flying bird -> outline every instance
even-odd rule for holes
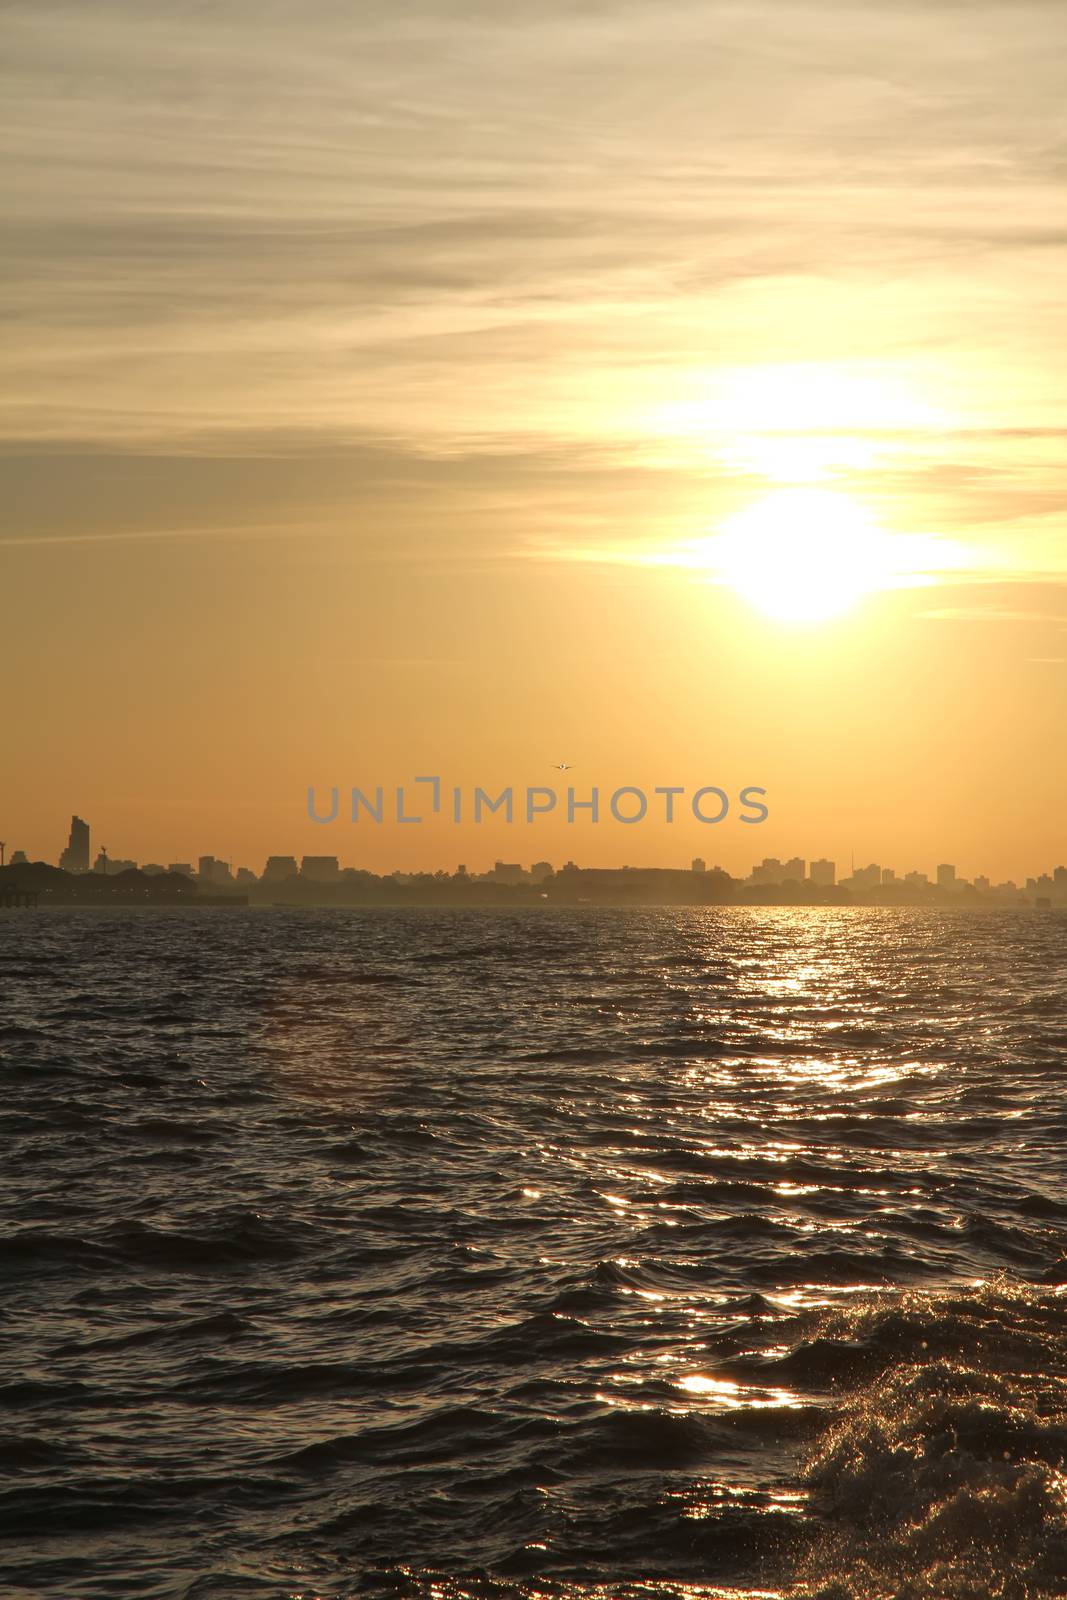
[[[558,770],[564,772],[572,769],[571,765],[564,761],[553,765],[554,765],[554,770]]]

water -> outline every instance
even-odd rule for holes
[[[691,1597],[758,1593],[856,1600],[982,1600],[1067,1593],[1067,1192],[1064,1181],[1067,920],[1047,914],[856,910],[718,909],[497,915],[381,912],[8,913],[0,923],[0,1069],[4,1074],[0,1260],[0,1579],[5,1597],[172,1600],[372,1596]]]

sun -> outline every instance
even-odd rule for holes
[[[708,563],[721,579],[768,616],[795,623],[814,623],[841,615],[865,595],[900,583],[900,566],[892,537],[878,528],[865,508],[841,492],[794,487],[774,492],[730,518],[708,546]]]

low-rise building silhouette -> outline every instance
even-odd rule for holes
[[[321,883],[335,882],[340,874],[339,862],[337,856],[314,856],[306,855],[301,859],[300,878]]]
[[[287,855],[271,855],[267,859],[261,880],[265,884],[282,882],[291,877],[296,877],[298,873],[298,864],[295,856]]]

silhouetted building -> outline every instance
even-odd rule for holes
[[[897,880],[897,875],[895,870],[891,868],[883,868],[881,875],[881,884],[888,885],[894,884]]]
[[[485,875],[488,880],[496,883],[514,885],[527,881],[528,876],[520,863],[506,863],[498,860],[491,871]]]
[[[532,864],[530,871],[530,880],[536,884],[541,883],[554,876],[554,869],[551,863],[547,861],[539,861]]]
[[[90,864],[90,829],[88,823],[76,816],[72,816],[68,845],[61,854],[59,862],[60,868],[70,873],[81,873],[88,872]]]
[[[233,879],[229,863],[211,855],[205,855],[198,858],[198,868],[197,875],[201,883],[206,885],[221,886],[232,885]]]
[[[14,851],[8,865],[15,866],[29,865],[28,857],[24,851],[20,849]]]
[[[298,871],[298,865],[295,856],[272,855],[267,858],[261,881],[265,883],[280,882],[297,875]]]
[[[94,874],[114,876],[122,872],[136,869],[137,864],[134,860],[126,858],[111,858],[107,856],[105,847],[101,847],[92,869]]]
[[[707,869],[705,858],[696,857],[692,859],[691,867],[691,871],[700,874],[705,873]]]
[[[783,863],[777,858],[765,858],[762,863],[753,867],[749,881],[754,884],[763,885],[780,885],[788,881],[800,883],[804,882],[806,863],[802,858],[793,858]]]
[[[147,863],[141,869],[144,874],[150,876],[160,876],[164,874],[165,869],[161,864],[153,863]]]
[[[810,881],[815,885],[823,887],[833,887],[836,880],[836,864],[831,860],[823,858],[811,862],[809,871]]]
[[[936,871],[936,880],[939,888],[946,889],[956,887],[956,867],[951,864],[938,864]]]
[[[180,873],[192,878],[195,876],[194,869],[191,863],[183,862],[169,863],[167,870],[171,873]]]
[[[907,886],[913,888],[917,888],[928,887],[929,881],[926,874],[918,871],[910,871],[905,876],[904,881]]]
[[[301,859],[300,874],[301,878],[317,882],[333,882],[337,880],[340,872],[338,858],[334,856],[305,856]]]
[[[241,886],[246,887],[253,885],[257,882],[256,876],[252,870],[246,867],[238,867],[235,877],[236,883]]]

